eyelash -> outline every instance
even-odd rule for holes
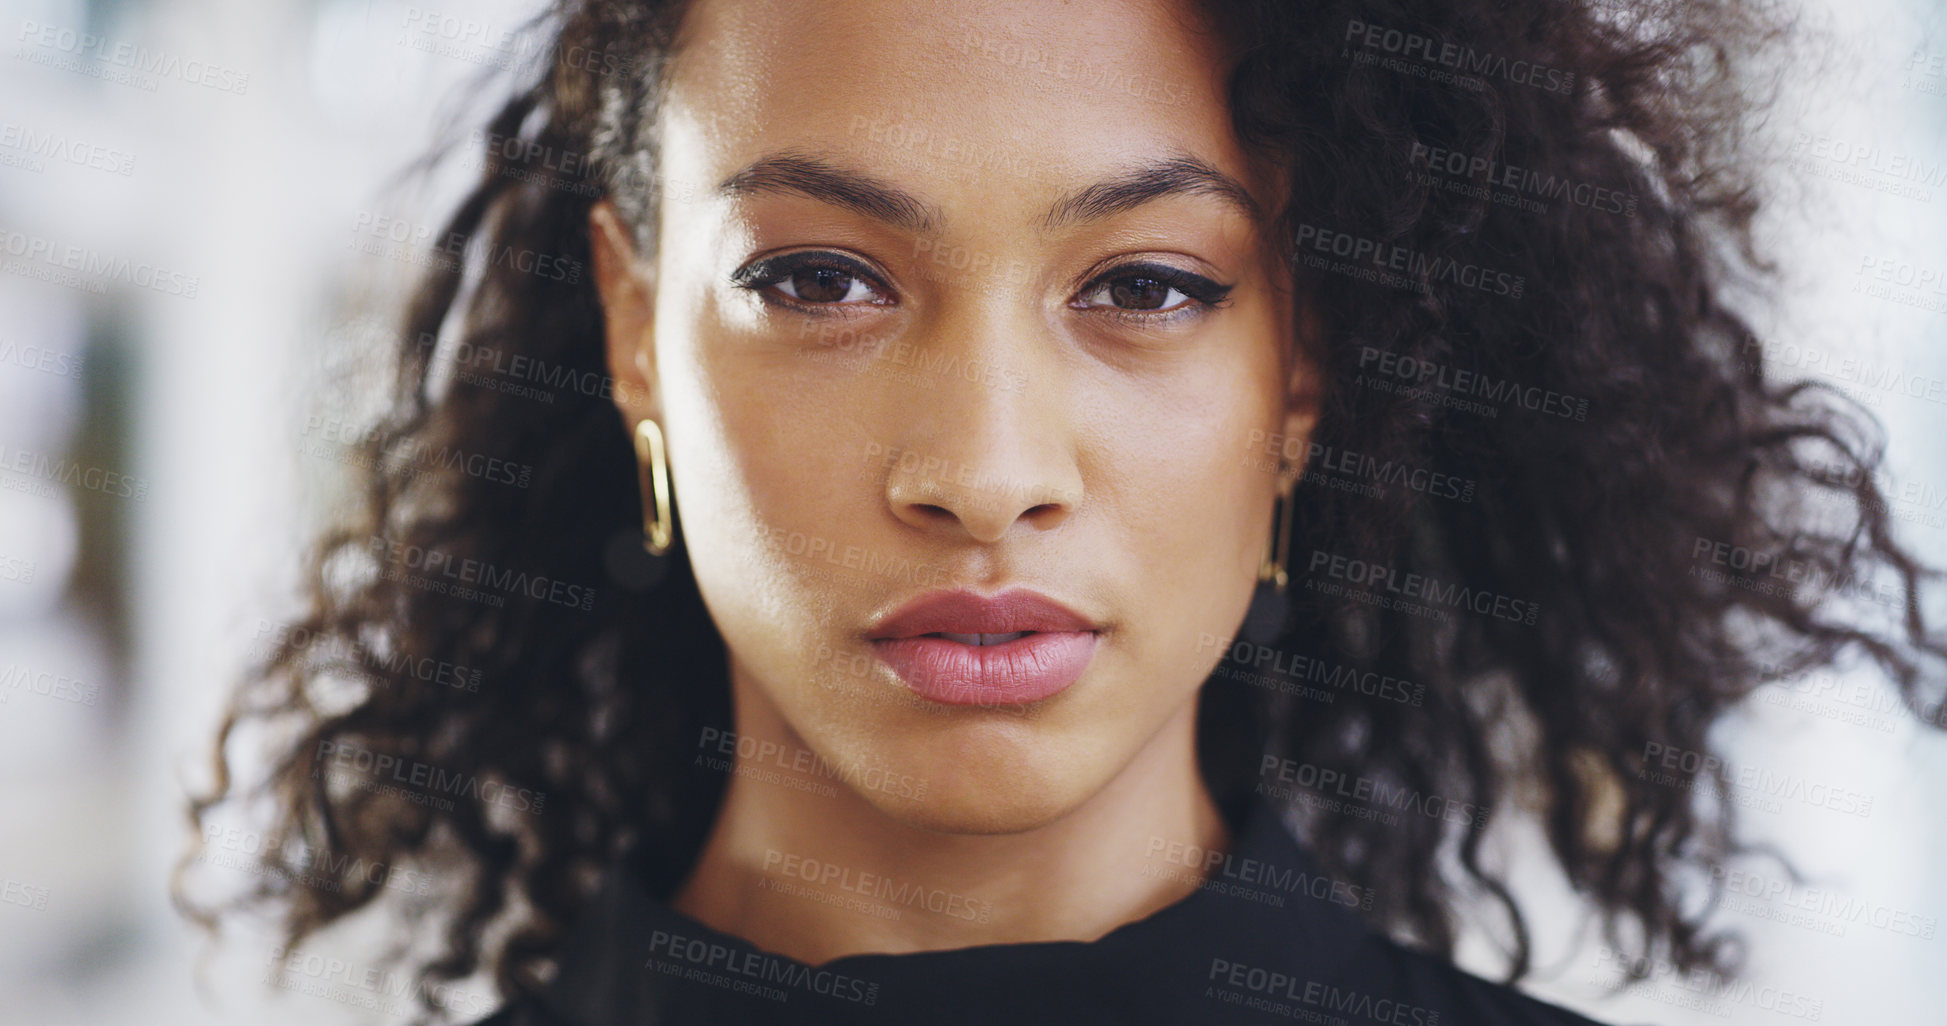
[[[1205,277],[1172,266],[1151,262],[1136,262],[1111,268],[1088,282],[1069,305],[1073,308],[1098,311],[1121,320],[1150,326],[1167,323],[1223,306],[1234,286],[1220,284]],[[870,306],[892,305],[892,289],[863,263],[832,251],[794,252],[760,260],[733,272],[731,285],[757,293],[764,301],[814,315],[844,315],[844,308],[862,304],[839,302],[814,303],[775,292],[776,286],[804,271],[830,270],[861,281],[887,299],[871,301]],[[1148,279],[1183,294],[1190,301],[1162,310],[1131,310],[1110,305],[1084,304],[1081,300],[1117,282],[1131,279]]]
[[[846,307],[860,304],[838,302],[814,303],[774,292],[776,286],[801,272],[824,270],[834,271],[864,282],[887,299],[866,304],[876,306],[890,305],[892,291],[879,276],[862,263],[837,253],[819,251],[790,253],[757,261],[734,272],[730,280],[733,286],[757,293],[764,301],[814,315],[843,315]]]
[[[1149,262],[1136,262],[1115,267],[1094,278],[1080,290],[1077,301],[1071,302],[1071,307],[1101,311],[1109,316],[1134,323],[1151,325],[1168,323],[1224,306],[1234,286],[1220,284],[1205,277],[1168,265]],[[1079,298],[1091,295],[1116,282],[1130,279],[1150,280],[1183,294],[1190,301],[1162,310],[1133,310],[1112,306],[1080,305]]]

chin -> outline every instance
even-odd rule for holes
[[[1010,800],[1009,796],[965,795],[942,800],[915,802],[896,800],[892,803],[876,801],[882,813],[913,828],[939,833],[971,835],[1009,835],[1027,833],[1047,826],[1061,819],[1073,807],[1045,801]]]
[[[899,761],[914,778],[925,781],[924,793],[914,796],[861,792],[861,796],[890,818],[920,829],[956,834],[999,835],[1030,832],[1056,822],[1084,804],[1107,783],[1108,774],[1094,774],[1066,759],[1050,758],[1050,738],[1036,738],[1033,751],[1009,745],[983,744],[976,753],[936,738],[923,750]]]

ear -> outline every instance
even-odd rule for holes
[[[643,418],[660,418],[661,408],[655,373],[653,269],[638,257],[629,233],[611,202],[605,199],[590,208],[589,227],[594,277],[603,310],[607,369],[614,383],[612,394],[626,431],[632,431]]]
[[[1306,451],[1291,462],[1279,479],[1278,486],[1281,493],[1289,492],[1303,474],[1310,449],[1309,440],[1318,423],[1323,396],[1320,367],[1323,348],[1323,327],[1310,304],[1302,302],[1298,314],[1298,337],[1285,388],[1285,413],[1282,427],[1284,439],[1307,439]]]

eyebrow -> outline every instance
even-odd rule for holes
[[[943,220],[939,212],[906,191],[867,174],[807,156],[787,153],[763,158],[730,175],[717,188],[724,194],[794,193],[849,209],[868,217],[917,234],[936,233]]]
[[[1058,201],[1043,220],[1050,229],[1071,223],[1101,220],[1164,197],[1179,195],[1213,195],[1225,200],[1255,224],[1263,224],[1265,220],[1261,209],[1248,191],[1240,182],[1199,158],[1181,154],[1168,159],[1137,166]]]
[[[785,153],[761,158],[726,178],[717,188],[723,194],[793,193],[851,210],[865,216],[918,235],[938,232],[945,221],[940,211],[907,191],[864,172],[803,154]],[[1189,155],[1181,155],[1133,167],[1058,200],[1042,220],[1047,229],[1101,220],[1170,195],[1214,195],[1224,200],[1257,225],[1265,222],[1261,209],[1243,184],[1205,161]]]

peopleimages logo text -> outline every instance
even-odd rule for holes
[[[1403,784],[1396,785],[1371,777],[1350,774],[1337,770],[1268,753],[1260,758],[1260,792],[1283,797],[1268,789],[1267,782],[1296,786],[1319,794],[1348,799],[1362,806],[1413,812],[1430,818],[1458,824],[1485,824],[1492,809],[1430,792],[1423,792]]]
[[[200,287],[200,277],[150,263],[102,253],[82,246],[57,243],[43,237],[0,227],[0,251],[9,256],[73,272],[99,282],[120,282],[174,296],[194,299]]]
[[[703,982],[720,982],[709,977],[723,976],[722,984],[745,983],[755,986],[775,985],[869,1006],[876,1004],[879,988],[877,983],[844,974],[791,962],[763,952],[742,952],[717,942],[656,930],[651,935],[649,949],[651,956],[644,969],[662,969],[655,956],[659,954],[675,963],[671,968],[685,967],[705,972]],[[781,1001],[780,995],[765,995]]]
[[[1505,188],[1551,200],[1565,199],[1574,204],[1595,211],[1635,216],[1639,199],[1633,194],[1493,160],[1486,157],[1427,145],[1415,140],[1409,158],[1410,162],[1429,170],[1480,182],[1488,186]]]
[[[1587,399],[1532,386],[1525,386],[1507,378],[1497,378],[1478,371],[1450,367],[1428,359],[1400,354],[1368,345],[1362,346],[1359,366],[1362,372],[1375,372],[1408,384],[1439,389],[1446,392],[1485,399],[1496,403],[1516,405],[1524,409],[1578,421],[1586,421],[1589,404]]]
[[[119,41],[94,34],[23,18],[16,38],[17,42],[34,45],[78,59],[85,59],[142,74],[179,79],[184,82],[242,96],[248,89],[251,74],[202,60],[157,50],[125,40]]]
[[[1478,614],[1527,625],[1536,624],[1539,608],[1537,603],[1459,584],[1451,584],[1417,573],[1401,574],[1393,567],[1314,550],[1306,571],[1315,577],[1321,574],[1359,586],[1376,588],[1435,606],[1470,610]]]
[[[1350,269],[1360,269],[1369,264],[1370,270],[1408,276],[1395,283],[1381,278],[1385,283],[1418,288],[1437,282],[1444,282],[1511,298],[1521,298],[1525,288],[1525,277],[1441,256],[1429,256],[1405,247],[1306,224],[1298,227],[1294,242],[1302,257],[1309,257],[1305,250],[1344,259]]]
[[[1575,74],[1527,60],[1510,60],[1505,56],[1476,50],[1472,47],[1443,41],[1431,36],[1353,19],[1348,21],[1344,40],[1345,44],[1476,75],[1499,79],[1565,95],[1574,87]]]
[[[414,759],[363,747],[349,742],[320,740],[314,759],[314,774],[327,767],[352,770],[375,779],[387,779],[424,794],[463,797],[521,812],[542,812],[545,804],[545,793],[479,777],[474,774],[453,771]]]
[[[436,574],[455,581],[507,594],[518,594],[585,611],[592,610],[595,593],[594,589],[469,558],[454,559],[449,553],[381,536],[373,536],[368,542],[371,555],[386,564],[427,575]]]
[[[1438,1010],[1405,1003],[1391,997],[1373,995],[1288,973],[1221,958],[1213,958],[1207,977],[1208,982],[1240,988],[1244,991],[1290,1003],[1262,1009],[1305,1021],[1333,1021],[1312,1019],[1320,1013],[1309,1011],[1315,1009],[1358,1016],[1362,1021],[1397,1026],[1438,1026],[1440,1019]]]

